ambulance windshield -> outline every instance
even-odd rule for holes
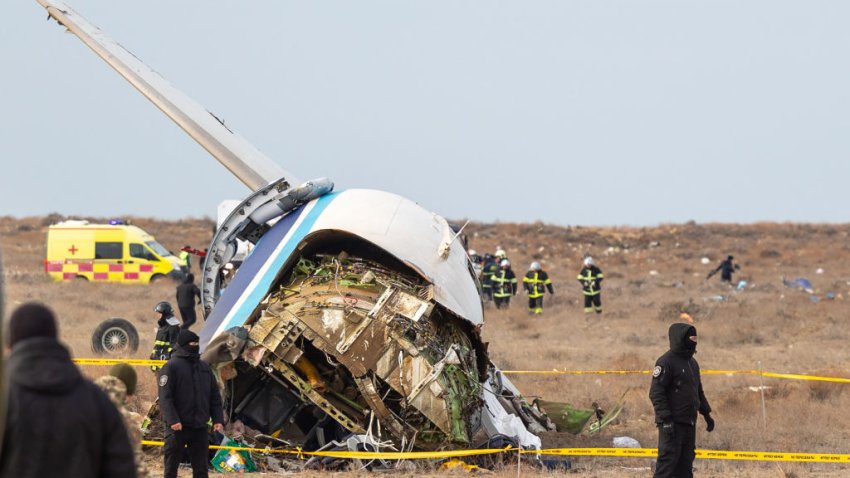
[[[145,244],[151,249],[158,255],[162,257],[170,256],[173,254],[163,246],[155,241],[147,241]]]

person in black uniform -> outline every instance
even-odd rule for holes
[[[494,256],[488,253],[484,254],[481,276],[481,283],[484,302],[488,302],[493,300],[493,293],[492,276],[498,272],[499,267]]]
[[[224,422],[221,396],[214,376],[208,364],[200,360],[198,335],[183,328],[179,333],[177,343],[178,347],[158,374],[159,403],[164,422],[167,426],[164,449],[164,478],[176,478],[182,452],[184,447],[188,448],[194,478],[206,478],[208,474],[208,437],[207,422],[212,419],[214,431],[222,431]]]
[[[721,281],[724,282],[731,283],[732,279],[732,274],[741,268],[738,264],[733,264],[734,257],[731,255],[729,255],[726,260],[722,261],[719,266],[707,275],[706,279],[709,279],[718,272],[722,273],[721,274]]]
[[[197,305],[201,302],[199,287],[194,282],[194,275],[190,272],[176,290],[176,296],[178,307],[183,323],[181,328],[188,329],[197,321],[196,316],[195,307],[197,298]]]
[[[554,294],[554,290],[551,281],[539,262],[535,261],[530,265],[530,269],[523,279],[523,283],[528,294],[529,300],[528,308],[530,313],[538,315],[543,313],[543,296],[547,288],[550,294]]]
[[[518,283],[515,274],[511,268],[511,264],[507,259],[503,259],[500,263],[500,267],[491,277],[492,290],[493,298],[496,308],[509,308],[511,297],[516,295],[518,288]]]
[[[3,448],[0,454],[0,477],[102,477],[131,478],[136,476],[133,452],[121,414],[103,391],[84,377],[72,360],[68,349],[59,342],[55,316],[49,308],[39,303],[25,303],[12,313],[8,326],[8,345],[11,349],[5,375],[7,391]]]
[[[176,343],[180,328],[180,321],[174,316],[172,306],[167,302],[159,302],[153,310],[161,315],[157,323],[158,327],[152,352],[150,356],[150,360],[168,360]],[[155,371],[160,367],[153,365],[151,369]]]
[[[601,293],[601,283],[604,277],[602,272],[594,263],[592,257],[586,256],[583,262],[584,266],[581,270],[577,277],[578,280],[582,286],[582,292],[584,296],[584,313],[587,314],[594,311],[598,314],[602,314]]]
[[[670,326],[668,333],[671,348],[656,361],[649,393],[656,417],[656,421],[659,431],[658,458],[654,478],[685,478],[693,476],[692,468],[695,455],[695,427],[698,413],[702,414],[707,424],[706,431],[711,432],[716,425],[710,414],[711,408],[704,394],[701,382],[699,365],[693,357],[697,343],[697,333],[694,326],[684,323],[675,323]]]

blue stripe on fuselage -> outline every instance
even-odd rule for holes
[[[268,292],[281,269],[304,237],[309,233],[318,218],[327,206],[340,193],[336,192],[322,196],[318,199],[283,247],[276,253],[281,242],[304,212],[304,207],[299,208],[283,218],[264,234],[240,267],[237,273],[216,304],[201,330],[200,341],[202,350],[212,340],[217,330],[226,330],[232,327],[243,325],[245,320],[249,317]],[[249,294],[224,327],[219,327],[242,296]],[[270,260],[272,262],[252,291],[247,290],[256,276]]]

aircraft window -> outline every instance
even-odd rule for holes
[[[95,242],[95,259],[123,259],[123,242]]]
[[[131,243],[129,247],[130,255],[132,257],[146,260],[151,261],[158,261],[159,259],[148,249],[144,245],[140,244]]]

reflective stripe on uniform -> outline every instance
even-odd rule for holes
[[[505,271],[501,271],[499,275],[495,274],[491,275],[494,290],[493,295],[495,297],[509,297],[514,294],[512,292],[513,288],[509,284],[517,284],[517,280],[515,277],[510,279],[505,277]]]

